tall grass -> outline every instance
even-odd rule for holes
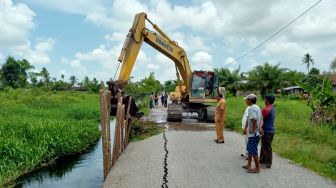
[[[273,143],[273,148],[275,152],[300,164],[308,168],[332,179],[336,181],[336,133],[332,128],[327,125],[312,125],[309,120],[311,109],[306,105],[306,101],[280,99],[276,99],[275,105],[276,111],[276,124],[275,122],[276,132]],[[228,119],[227,127],[239,132],[241,132],[241,119],[246,107],[245,101],[241,98],[236,98],[232,97],[227,99]],[[264,106],[263,102],[259,99],[258,104],[262,107]]]
[[[99,97],[93,94],[74,92],[47,92],[36,90],[10,90],[0,93],[0,187],[11,182],[21,175],[31,171],[51,161],[60,156],[72,154],[83,150],[91,145],[99,138],[100,134],[97,124],[99,119]]]

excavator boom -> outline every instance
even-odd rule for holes
[[[189,89],[191,70],[185,51],[167,36],[158,26],[154,24],[148,19],[146,13],[140,13],[135,16],[132,28],[130,29],[120,54],[118,61],[122,63],[122,65],[119,76],[119,82],[123,82],[126,83],[129,78],[135,63],[137,57],[141,47],[142,43],[145,42],[169,58],[174,62],[177,69],[187,89]],[[146,19],[152,24],[154,29],[160,33],[160,35],[146,28],[145,23]]]

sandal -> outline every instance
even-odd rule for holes
[[[250,167],[246,166],[248,165],[243,165],[242,168],[249,170],[250,170]]]
[[[249,173],[260,173],[260,170],[250,169],[246,171]]]

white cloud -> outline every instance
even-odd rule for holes
[[[249,65],[249,69],[250,67],[251,69],[256,67],[257,66],[261,65],[261,63],[253,63]]]
[[[171,59],[170,59],[164,55],[160,53],[157,53],[154,58],[155,61],[158,62],[163,65],[168,65],[172,63],[173,63]]]
[[[192,62],[190,64],[193,70],[211,70],[213,69],[212,60],[212,55],[207,52],[203,51],[198,51],[193,55],[191,60]]]
[[[284,38],[282,38],[273,41],[267,44],[262,52],[262,54],[263,54],[269,57],[272,56],[277,55],[281,55],[294,57],[299,55],[300,57],[307,52],[304,47],[303,47],[297,43],[288,41]]]
[[[142,50],[141,49],[139,53],[136,61],[141,64],[142,63],[150,62],[151,60],[151,58],[147,56],[147,54]]]
[[[122,44],[123,42],[126,38],[127,33],[117,32],[113,32],[113,33],[109,35],[105,35],[105,37],[104,37],[107,42],[117,42],[118,44]]]
[[[0,0],[0,49],[4,53],[26,59],[34,65],[41,64],[47,64],[51,62],[49,55],[53,48],[55,41],[51,38],[37,39],[34,44],[30,41],[29,36],[31,31],[35,26],[34,19],[36,15],[27,5],[22,3],[18,3],[14,4],[11,0]]]
[[[156,70],[160,68],[160,66],[150,63],[149,64],[148,63],[146,67],[151,70]]]
[[[237,62],[234,62],[235,59],[232,57],[227,58],[224,62],[224,65],[227,65],[232,64],[230,65],[234,64],[237,64],[239,62],[235,61]]]
[[[90,51],[86,52],[77,52],[72,59],[62,58],[61,62],[69,65],[77,70],[82,72],[76,73],[82,77],[86,74],[103,80],[107,80],[113,77],[118,67],[117,59],[119,55],[121,48],[120,44],[112,47],[109,47],[104,45],[100,45],[100,46]],[[133,68],[133,72],[137,70],[138,64],[142,67],[146,67],[153,70],[157,69],[157,65],[151,64],[151,59],[144,51],[140,50],[137,58],[135,66]],[[100,70],[104,70],[97,72],[98,71],[93,72],[86,67],[94,65]],[[120,71],[121,65],[118,70],[118,72]],[[103,76],[107,76],[104,79]],[[144,70],[143,69],[138,70]]]
[[[164,70],[161,70],[157,72],[155,72],[156,78],[163,84],[165,81],[170,80],[175,80],[177,79],[176,75],[176,71],[174,66],[170,66],[172,67],[165,68]]]
[[[2,47],[6,48],[25,43],[27,39],[29,32],[35,25],[33,21],[35,14],[29,7],[24,4],[19,3],[19,4],[14,5],[11,0],[0,0],[0,48]]]
[[[51,62],[49,55],[53,48],[54,44],[55,43],[53,39],[49,38],[45,39],[39,39],[35,45],[36,46],[32,46],[30,42],[28,41],[24,44],[13,47],[13,53],[17,55],[28,60],[28,61],[34,65],[39,64],[47,64]]]
[[[180,32],[174,32],[171,36],[172,39],[177,42],[179,46],[183,48],[187,53],[191,53],[197,51],[210,51],[211,49],[210,45],[206,44],[203,37],[198,36],[191,34],[187,34]]]
[[[113,54],[103,45],[101,45],[101,46],[97,48],[92,50],[92,51],[85,53],[83,53],[79,52],[75,54],[75,58],[79,60],[85,61],[89,61],[108,62],[112,60],[113,56]]]
[[[131,26],[131,24],[135,14],[141,12],[149,12],[149,10],[144,3],[139,2],[141,1],[135,0],[114,0],[113,3],[104,7],[104,11],[99,11],[95,10],[88,12],[87,11],[84,15],[86,16],[86,20],[97,25],[98,25],[120,31],[127,31]]]
[[[84,52],[77,52],[72,59],[65,58],[63,57],[61,61],[61,63],[63,63],[67,64],[75,69],[82,77],[86,74],[90,73],[87,68],[87,65],[91,64],[91,66],[93,65],[97,66],[101,66],[101,70],[105,69],[110,70],[116,69],[117,64],[112,61],[117,58],[116,57],[116,53],[115,52],[114,54],[112,49],[107,49],[106,46],[102,45],[88,52],[82,53]]]
[[[53,9],[60,10],[71,13],[78,14],[86,14],[86,13],[95,11],[99,12],[103,12],[106,10],[103,5],[103,1],[101,0],[88,0],[84,1],[80,0],[74,0],[70,1],[66,0],[47,0],[49,1],[41,0],[30,0],[29,2],[41,5],[48,8]]]
[[[201,63],[212,63],[212,56],[208,53],[204,51],[199,51],[195,53],[192,59],[194,61],[192,62]]]
[[[334,24],[336,21],[336,14],[334,8],[336,5],[336,1],[324,1],[318,5],[300,20],[292,26],[291,33],[293,33],[294,37],[302,39],[319,40],[327,41],[335,35],[336,31],[336,24]]]

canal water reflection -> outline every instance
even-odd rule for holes
[[[102,146],[102,139],[100,138],[95,144],[95,145],[84,153],[76,155],[64,157],[57,160],[55,164],[40,169],[24,176],[17,181],[16,188],[44,188],[42,187],[51,188],[77,188],[75,187],[84,188],[90,188],[101,187],[103,180],[103,169]],[[113,143],[115,120],[111,120],[111,140]]]

